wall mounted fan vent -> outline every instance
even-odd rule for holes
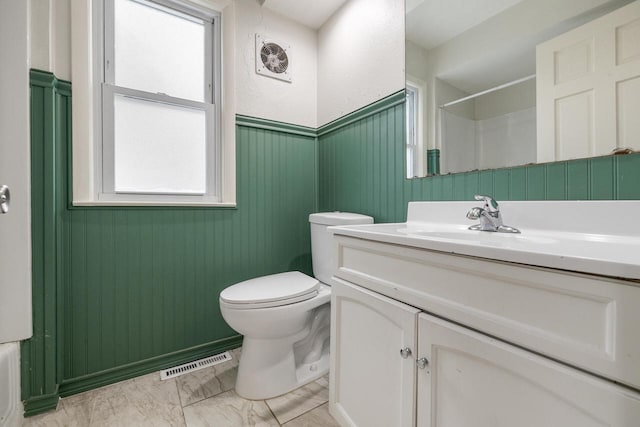
[[[256,34],[256,73],[284,81],[291,82],[291,45],[267,38],[259,34]]]

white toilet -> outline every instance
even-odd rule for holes
[[[312,260],[315,279],[299,272],[289,272],[260,277],[235,284],[223,290],[220,295],[220,306],[223,317],[232,328],[244,336],[236,383],[236,392],[244,398],[258,400],[266,399],[287,393],[326,374],[329,368],[330,288],[327,284],[334,271],[334,247],[333,236],[326,228],[334,225],[365,224],[374,222],[372,217],[351,213],[334,212],[310,214],[309,219],[311,227]]]

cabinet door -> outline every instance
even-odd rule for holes
[[[341,425],[367,427],[409,427],[415,425],[415,359],[417,316],[419,310],[337,279],[332,288],[330,408],[331,413]],[[412,353],[403,359],[400,351],[408,347]]]
[[[574,427],[604,426],[637,427],[640,421],[640,394],[618,386],[612,383],[446,321],[422,313],[419,317],[418,334],[418,358],[425,357],[429,362],[425,369],[418,370],[418,408],[417,425],[435,427],[471,426],[476,427]]]

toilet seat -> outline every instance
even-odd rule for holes
[[[220,295],[220,301],[238,309],[245,309],[277,307],[307,300],[317,296],[320,285],[319,281],[304,274],[296,271],[276,274],[256,278],[241,282],[224,289]]]

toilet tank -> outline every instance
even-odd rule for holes
[[[329,284],[329,280],[332,276],[335,268],[334,263],[334,258],[335,244],[333,240],[333,234],[326,229],[331,226],[344,225],[367,224],[373,223],[373,218],[369,216],[354,213],[342,212],[326,212],[324,213],[313,213],[309,217],[311,232],[312,260],[314,277],[325,284]]]

